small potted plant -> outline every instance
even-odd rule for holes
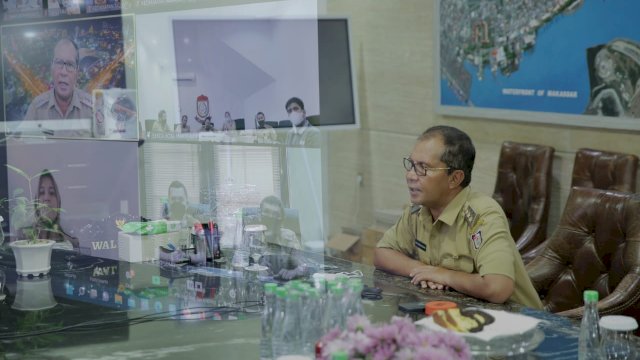
[[[25,179],[28,185],[28,194],[21,187],[14,190],[11,198],[0,200],[0,205],[9,207],[10,220],[12,227],[16,232],[18,240],[14,241],[9,244],[14,253],[16,265],[16,272],[21,276],[27,276],[31,275],[35,277],[48,274],[51,268],[50,261],[52,248],[56,241],[47,239],[41,239],[41,233],[44,231],[48,233],[58,233],[57,223],[50,220],[51,216],[46,216],[42,214],[59,213],[60,209],[40,201],[38,196],[34,194],[32,187],[33,180],[38,179],[42,176],[50,176],[53,171],[45,170],[31,176],[20,169],[7,163],[7,167]]]

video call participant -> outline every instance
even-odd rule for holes
[[[286,145],[293,145],[309,147],[320,147],[320,131],[310,123],[306,117],[306,112],[304,108],[304,104],[302,100],[296,97],[292,97],[286,102],[285,107],[288,117],[292,124],[292,128],[287,134]]]
[[[277,143],[278,139],[277,138],[277,134],[273,127],[266,123],[266,115],[262,112],[258,112],[255,117],[256,137],[256,143]]]
[[[34,230],[36,231],[38,239],[44,239],[55,240],[54,248],[72,250],[79,247],[79,243],[78,239],[67,234],[61,227],[60,221],[61,200],[57,184],[53,176],[49,171],[45,169],[40,173],[38,184],[37,205],[35,211],[35,219]],[[27,238],[25,234],[26,228],[18,229],[18,239],[23,239]]]
[[[51,72],[53,88],[39,95],[33,100],[29,106],[26,114],[23,120],[50,120],[73,119],[92,119],[93,116],[91,95],[77,87],[79,56],[78,46],[71,39],[65,38],[58,41],[54,48],[53,57],[51,64]]]
[[[168,199],[169,203],[168,216],[168,220],[174,220],[183,222],[187,225],[192,225],[191,219],[188,215],[189,202],[186,187],[179,181],[175,180],[170,183],[168,190]]]
[[[169,126],[168,126],[167,122],[167,118],[166,111],[164,110],[160,110],[158,114],[158,119],[154,123],[152,128],[152,132],[157,133],[165,133],[170,132]]]
[[[176,130],[176,132],[183,133],[189,133],[191,132],[190,127],[187,123],[188,122],[188,118],[187,115],[182,115],[180,124],[179,125]]]
[[[208,117],[204,119],[201,127],[199,131],[202,132],[214,132],[215,130],[213,123],[211,123],[211,117]]]
[[[300,241],[294,231],[283,227],[284,217],[285,219],[284,207],[280,199],[275,196],[267,196],[261,201],[260,208],[260,215],[261,223],[267,227],[265,234],[265,240],[269,243],[275,244],[289,248],[300,249],[301,247]]]
[[[396,224],[386,232],[378,244],[375,253],[374,263],[377,268],[396,274],[411,277],[411,283],[434,289],[450,289],[494,303],[503,303],[509,300],[532,308],[541,309],[542,304],[527,274],[520,255],[510,234],[508,222],[503,211],[497,202],[490,197],[468,189],[475,158],[475,149],[469,136],[456,128],[445,126],[436,126],[426,130],[418,139],[409,157],[404,159],[408,189],[412,206],[406,209]]]

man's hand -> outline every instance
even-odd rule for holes
[[[436,290],[448,290],[449,286],[444,283],[446,275],[442,268],[440,268],[433,266],[426,265],[417,267],[412,270],[409,275],[412,279],[411,282],[415,285],[419,285],[423,288],[428,288]]]

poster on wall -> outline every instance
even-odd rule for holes
[[[640,130],[640,33],[635,16],[640,10],[640,2],[616,0],[536,0],[495,1],[491,0],[448,0],[437,2],[438,55],[436,61],[438,69],[438,112],[448,115],[483,117],[587,127]]]

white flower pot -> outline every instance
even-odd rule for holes
[[[51,287],[51,277],[48,276],[43,278],[18,278],[16,282],[16,296],[12,308],[17,310],[26,311],[45,310],[53,307],[57,305]]]
[[[21,276],[27,276],[31,275],[35,277],[48,274],[51,268],[50,264],[52,248],[55,243],[53,240],[41,240],[43,241],[35,244],[29,244],[27,240],[18,240],[9,244],[14,253],[16,266],[16,272]]]

